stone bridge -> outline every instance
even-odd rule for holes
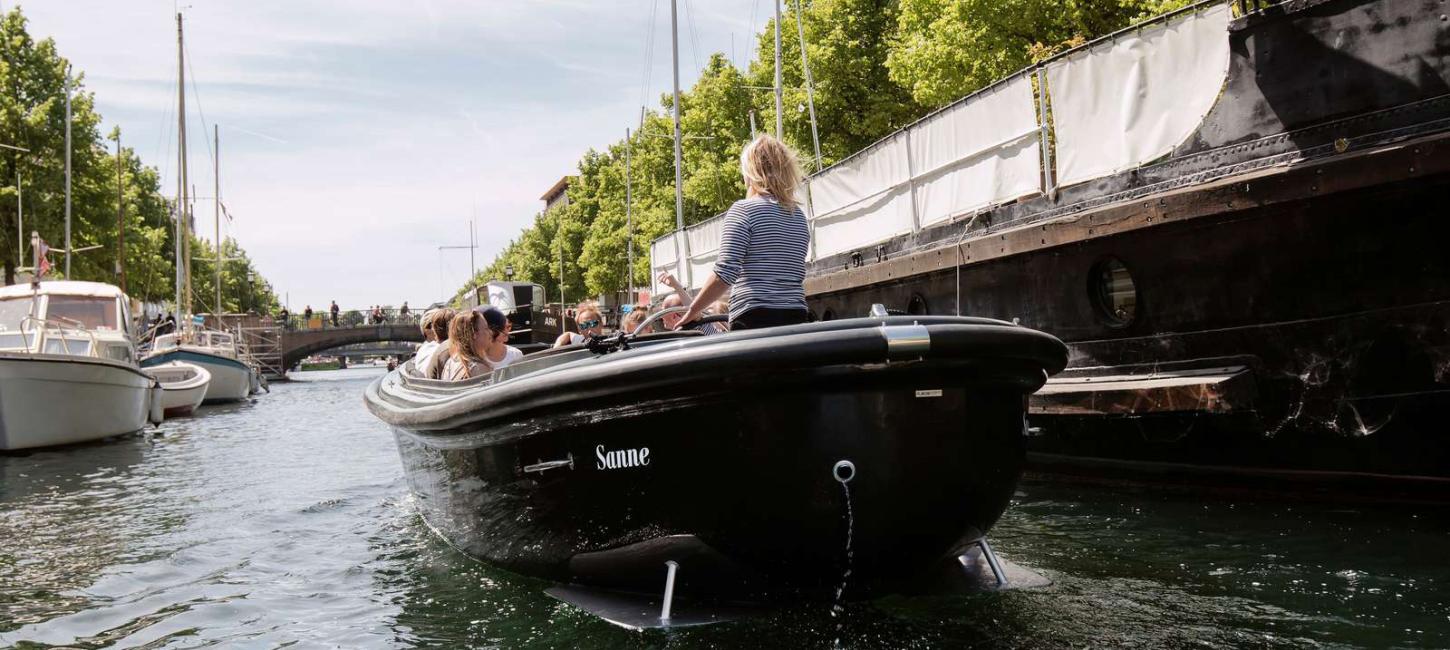
[[[283,331],[280,336],[280,343],[283,367],[287,369],[295,368],[300,361],[310,355],[341,346],[360,343],[387,342],[422,342],[423,338],[418,325],[412,321],[371,325],[358,325],[349,327],[300,329]]]

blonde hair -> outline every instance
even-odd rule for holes
[[[620,330],[631,333],[648,317],[649,313],[648,309],[637,306],[632,311],[625,315],[621,322]]]
[[[577,324],[579,316],[587,312],[592,313],[602,318],[603,313],[597,301],[593,300],[587,300],[577,304],[575,308],[575,319]]]
[[[746,145],[741,152],[741,171],[746,186],[759,194],[769,195],[784,207],[793,209],[797,205],[796,194],[802,182],[802,174],[797,156],[788,145],[769,135],[761,135]]]

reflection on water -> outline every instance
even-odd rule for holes
[[[631,633],[594,620],[541,594],[545,584],[471,562],[441,542],[420,522],[408,497],[391,435],[361,405],[360,390],[380,369],[302,374],[252,403],[205,408],[202,417],[166,422],[159,434],[23,456],[0,456],[0,647],[24,642],[87,647],[184,647],[238,643],[340,647],[632,647],[829,647],[839,634],[844,647],[951,647],[1028,648],[1076,646],[1431,647],[1450,645],[1450,565],[1442,555],[1450,524],[1444,508],[1235,502],[1133,489],[1028,483],[994,535],[998,551],[1055,579],[1050,588],[974,597],[897,598],[847,606],[842,619],[832,619],[829,604],[807,605],[737,624],[673,632]]]

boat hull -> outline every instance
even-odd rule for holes
[[[986,533],[1005,510],[1022,469],[1025,452],[1020,394],[994,393],[928,381],[943,392],[939,398],[914,398],[918,384],[821,392],[803,390],[737,395],[580,424],[514,444],[450,450],[404,429],[395,429],[404,467],[426,521],[455,546],[476,557],[522,573],[563,581],[639,590],[658,589],[664,560],[680,560],[682,590],[757,598],[802,594],[828,598],[841,583],[848,564],[846,545],[851,538],[849,594],[862,597],[902,590],[958,547]],[[683,550],[661,543],[653,554],[637,545],[676,535],[692,535],[729,561],[681,557]],[[609,468],[610,452],[649,449],[646,465]],[[573,455],[575,467],[522,475],[519,466]],[[630,573],[603,556],[613,550],[633,555],[628,564],[653,564],[653,570]],[[857,472],[849,484],[838,483],[831,470],[841,460],[853,462]]]
[[[665,560],[679,561],[682,594],[711,597],[831,599],[844,587],[848,597],[863,598],[908,590],[935,567],[987,532],[1006,509],[1023,467],[1025,397],[1066,359],[1060,341],[1000,322],[992,327],[947,325],[931,334],[933,347],[973,342],[973,351],[869,363],[871,342],[891,337],[883,326],[828,333],[829,324],[798,326],[782,337],[725,335],[735,343],[635,357],[594,368],[601,374],[520,385],[492,406],[475,402],[448,414],[418,415],[448,399],[421,398],[422,409],[390,410],[385,394],[399,389],[395,372],[369,387],[368,405],[393,427],[406,474],[425,520],[453,545],[478,558],[527,575],[618,589],[658,590]],[[812,364],[811,347],[830,351],[836,362]],[[983,355],[1014,349],[1019,357],[984,360]],[[837,465],[851,463],[849,483],[839,479]],[[477,392],[505,391],[528,376]]]
[[[151,367],[173,362],[189,363],[206,369],[211,376],[203,403],[218,403],[244,400],[251,394],[253,370],[245,364],[238,360],[191,350],[170,350],[147,358],[142,363],[143,367]]]
[[[0,449],[15,450],[80,443],[138,431],[151,419],[155,381],[133,367],[109,360],[59,355],[0,353]]]

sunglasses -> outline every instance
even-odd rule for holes
[[[578,321],[577,325],[581,329],[588,329],[600,326],[602,322],[600,319],[592,319],[588,320]]]

